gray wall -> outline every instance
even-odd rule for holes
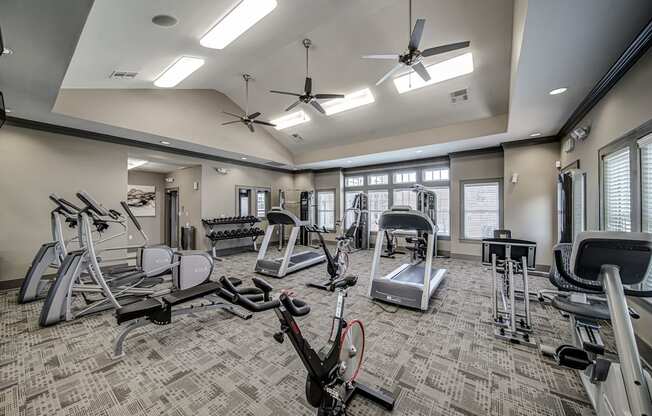
[[[128,185],[147,185],[155,187],[156,197],[155,204],[156,202],[155,217],[139,217],[137,218],[149,240],[149,245],[162,244],[164,241],[164,208],[165,186],[165,179],[166,175],[161,173],[131,170],[128,173]],[[129,226],[129,243],[133,245],[142,242],[140,234],[130,221]]]
[[[480,242],[471,242],[461,239],[460,218],[461,208],[460,185],[460,181],[502,178],[504,169],[503,164],[503,152],[497,152],[495,153],[487,153],[475,155],[459,156],[452,156],[450,162],[451,194],[450,192],[451,201],[450,205],[451,219],[451,232],[450,251],[452,256],[458,255],[479,257],[481,254],[481,247]]]
[[[206,248],[201,246],[203,231],[203,227],[201,222],[202,216],[202,201],[201,197],[202,181],[202,166],[191,166],[165,175],[166,178],[173,178],[174,182],[165,182],[165,188],[178,188],[179,192],[179,223],[181,227],[188,225],[196,227],[196,232],[195,245],[196,249],[201,249]],[[198,183],[199,188],[195,190],[193,184]]]
[[[293,174],[225,163],[204,163],[202,167],[203,184],[201,194],[202,214],[204,218],[213,218],[223,216],[236,216],[236,186],[271,188],[271,206],[278,206],[279,202],[278,194],[280,189],[291,189],[295,188]],[[224,241],[219,243],[217,249],[229,248],[251,244],[251,238]],[[205,231],[202,226],[200,230],[201,247],[207,250],[210,246],[210,242],[205,236]],[[215,168],[224,168],[227,173],[221,174],[217,172]],[[266,222],[258,225],[262,228],[266,228]],[[228,225],[218,229],[229,229]],[[263,241],[259,237],[258,242]]]
[[[599,149],[652,118],[652,50],[649,50],[639,61],[594,108],[578,125],[582,126],[591,124],[591,132],[588,138],[582,143],[577,143],[574,150],[569,153],[561,152],[561,159],[564,166],[576,160],[580,160],[580,168],[587,174],[587,229],[592,230],[599,229],[599,186],[598,153]],[[632,299],[631,302],[641,314],[641,319],[634,321],[635,333],[648,344],[652,346],[652,308],[648,302]]]
[[[2,206],[0,216],[0,281],[22,279],[40,245],[51,240],[49,211],[53,208],[47,196],[53,192],[76,203],[75,193],[82,189],[86,190],[107,207],[119,209],[119,202],[126,197],[127,175],[127,149],[121,146],[5,125],[0,131],[0,189],[2,193]],[[126,241],[115,240],[115,246]]]
[[[556,198],[557,170],[554,163],[559,159],[560,144],[556,142],[546,144],[517,147],[508,147],[504,149],[504,228],[511,230],[515,238],[537,241],[537,264],[548,266],[552,265],[552,246],[557,242],[557,203]],[[512,184],[511,178],[514,173],[518,173],[518,184]]]
[[[599,229],[599,204],[598,150],[621,136],[628,131],[644,123],[652,118],[652,50],[649,50],[639,61],[578,125],[591,125],[591,131],[589,136],[583,143],[577,143],[574,150],[569,153],[561,151],[561,159],[563,167],[576,160],[580,160],[580,168],[587,173],[587,229]]]

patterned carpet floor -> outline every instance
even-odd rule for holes
[[[218,415],[276,416],[317,414],[304,400],[305,371],[290,343],[278,344],[271,338],[279,323],[272,311],[260,313],[247,321],[217,310],[177,318],[170,326],[149,325],[134,332],[126,344],[126,356],[115,361],[111,357],[112,342],[119,329],[111,311],[48,328],[39,328],[37,321],[41,303],[16,305],[16,291],[0,292],[0,415],[101,415],[105,416],[166,415],[185,416]],[[593,414],[576,372],[559,368],[538,354],[537,350],[494,339],[491,321],[490,272],[475,261],[436,259],[435,265],[449,270],[444,282],[436,292],[426,313],[385,305],[381,307],[366,296],[372,251],[353,253],[351,272],[361,277],[357,286],[349,290],[345,317],[360,319],[365,323],[366,345],[361,381],[390,393],[397,399],[394,415],[506,415],[575,416]],[[311,314],[298,320],[303,332],[317,350],[326,341],[330,330],[335,294],[305,287],[306,282],[323,279],[327,272],[322,264],[280,279],[266,278],[276,289],[292,289],[312,306]],[[568,323],[551,305],[532,302],[534,335],[539,342],[555,345],[571,341]],[[216,263],[215,278],[224,275],[241,278],[249,286],[256,253],[242,253]],[[349,408],[349,415],[366,416],[390,414],[364,398],[356,398]],[[531,290],[550,287],[546,278],[531,276]],[[382,271],[387,273],[403,261],[399,258],[382,260]]]

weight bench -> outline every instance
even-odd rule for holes
[[[251,318],[252,314],[235,308],[232,304],[224,302],[219,295],[220,291],[224,286],[220,282],[209,281],[190,288],[176,291],[158,298],[149,298],[124,306],[116,311],[116,318],[119,325],[127,323],[114,340],[113,359],[124,356],[124,343],[129,334],[134,330],[152,323],[158,325],[166,325],[171,324],[173,316],[184,315],[215,309],[220,309],[246,320]],[[256,288],[245,288],[237,290],[239,294],[243,295],[257,302],[263,298],[263,292]],[[176,309],[172,307],[202,298],[205,302]],[[234,287],[241,285],[241,280],[234,278],[228,278],[229,283]]]

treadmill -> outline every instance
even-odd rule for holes
[[[419,211],[406,206],[396,206],[382,213],[378,221],[379,228],[377,234],[370,278],[369,296],[374,299],[424,311],[428,309],[430,299],[439,285],[445,277],[447,269],[432,268],[432,262],[434,255],[434,243],[437,231],[437,227],[429,216]],[[384,276],[379,276],[380,264],[383,248],[383,241],[386,230],[414,230],[427,233],[427,244],[426,257],[424,261],[403,264]]]
[[[255,272],[273,277],[282,278],[289,274],[326,261],[326,256],[322,253],[310,250],[294,253],[295,244],[302,226],[310,225],[308,221],[302,221],[295,215],[291,212],[278,207],[274,207],[267,213],[266,217],[268,224],[257,258],[255,266]],[[274,230],[277,226],[282,227],[286,225],[291,226],[290,234],[283,257],[272,259],[265,259],[266,254],[274,232]]]

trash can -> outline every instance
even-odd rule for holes
[[[181,228],[181,250],[195,250],[195,238],[196,230],[194,226],[186,225]]]

